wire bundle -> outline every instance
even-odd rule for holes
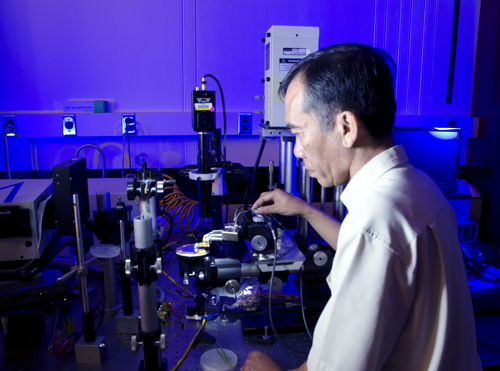
[[[163,211],[168,212],[173,216],[175,227],[186,232],[192,233],[197,227],[200,221],[199,215],[194,226],[191,226],[194,219],[196,208],[197,206],[199,209],[199,202],[191,199],[184,195],[177,185],[175,184],[172,186],[166,186],[164,189],[166,194],[160,202],[160,207]],[[172,179],[169,175],[163,174],[164,178],[168,179]]]

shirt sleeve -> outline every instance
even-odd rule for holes
[[[369,231],[359,231],[359,233],[349,233],[349,237],[343,236],[344,240],[335,257],[331,273],[327,279],[331,290],[331,296],[319,319],[314,332],[313,345],[307,361],[308,370],[313,371],[340,370],[344,371],[355,370],[380,370],[391,353],[405,324],[413,301],[414,289],[413,275],[409,272],[395,251],[391,250],[384,241]]]

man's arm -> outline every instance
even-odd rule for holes
[[[335,251],[337,247],[337,242],[341,224],[339,221],[310,204],[302,200],[279,189],[273,190],[275,191],[262,193],[260,197],[251,208],[261,214],[278,214],[292,216],[304,217],[311,225]]]
[[[246,360],[244,364],[241,368],[241,371],[280,371],[282,370],[275,360],[274,360],[267,354],[254,350],[249,353]],[[290,370],[288,371],[307,371],[307,362],[304,362],[298,369]]]

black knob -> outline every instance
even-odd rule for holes
[[[73,126],[73,121],[66,121],[65,124],[65,128],[69,130],[73,128],[74,124]]]
[[[262,38],[262,42],[265,42],[266,41],[265,38]]]
[[[265,79],[261,79],[261,82],[264,83],[265,83]]]
[[[270,81],[270,77],[267,77],[266,80],[267,81],[269,82]]]
[[[135,183],[133,182],[128,182],[127,185],[127,196],[128,200],[132,201],[133,200],[136,198],[136,190]]]
[[[266,121],[263,119],[261,119],[261,123],[264,123]]]
[[[266,35],[267,37],[271,37],[271,33],[268,32]]]

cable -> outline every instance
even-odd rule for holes
[[[226,158],[226,131],[227,133],[226,126],[226,115],[225,102],[223,92],[220,84],[216,77],[210,74],[206,74],[202,77],[207,78],[205,77],[210,77],[215,80],[219,88],[221,96],[221,99],[223,111],[224,129],[224,135],[223,148],[224,152],[223,154],[224,162]]]
[[[160,286],[156,285],[156,289],[160,295],[160,299],[159,297],[158,302],[163,303],[163,302],[165,298],[165,294],[164,290],[159,287]]]
[[[305,314],[303,300],[303,290],[302,283],[303,285],[302,276],[302,272],[301,270],[299,278],[300,290],[300,296],[301,308],[304,324],[305,327],[308,335],[309,335],[310,339],[313,340],[313,338],[308,327]]]
[[[131,158],[130,141],[130,134],[128,128],[128,123],[127,125],[127,139],[128,147],[129,165],[129,177],[132,177],[132,171]]]
[[[105,312],[104,307],[104,302],[103,304],[102,313],[100,321],[98,326],[94,332],[94,335],[98,332],[102,324]],[[97,310],[99,306],[95,309]],[[101,304],[100,302],[99,304]]]
[[[279,341],[289,349],[300,353],[307,354],[310,352],[296,349],[290,346],[283,341],[278,334],[275,328],[272,317],[272,289],[273,285],[277,259],[277,240],[272,224],[268,220],[264,218],[264,220],[270,227],[273,236],[274,244],[274,251],[273,264],[270,282],[269,289],[269,302],[268,300],[269,317],[270,323],[273,330],[274,334]]]
[[[261,146],[257,157],[252,175],[251,182],[251,189],[250,193],[251,199],[251,203],[253,206],[254,202],[254,191],[255,175],[257,171],[266,142],[266,141],[265,137],[264,139],[263,137]],[[246,203],[246,200],[244,200],[244,203]]]
[[[185,352],[181,358],[174,367],[171,371],[173,371],[177,370],[184,360],[193,346],[196,339],[203,328],[205,326],[206,320],[204,319],[200,327],[195,335],[192,340]]]
[[[102,175],[104,179],[105,177],[105,169],[106,171],[105,164],[105,156],[103,151],[99,146],[92,144],[84,144],[78,148],[74,156],[78,158],[80,152],[85,148],[93,148],[99,152],[101,156],[102,164]]]
[[[170,238],[172,234],[174,226],[174,221],[173,216],[169,213],[165,211],[160,209],[159,212],[160,215],[165,216],[166,216],[169,222],[169,230],[168,230],[166,238],[162,241],[162,245],[165,246]]]
[[[131,345],[132,344],[128,342],[121,339],[115,331],[115,335],[118,340],[127,345]]]
[[[122,147],[122,178],[126,177],[124,175],[125,158],[125,133],[123,134]],[[129,157],[129,161],[130,163],[130,159]]]

